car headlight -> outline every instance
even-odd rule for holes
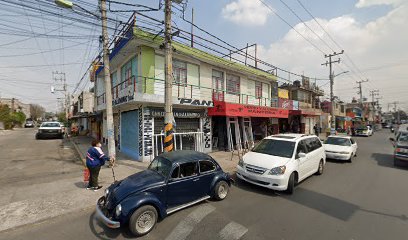
[[[238,163],[238,164],[240,167],[244,167],[244,162],[241,158]]]
[[[271,175],[281,175],[285,173],[286,167],[287,166],[281,166],[273,168],[269,171],[270,176]]]
[[[105,191],[105,197],[107,197],[109,193],[109,188],[106,188]]]
[[[116,216],[120,216],[122,209],[120,204],[118,204],[115,209],[115,214]]]
[[[340,152],[340,154],[350,154],[350,152],[345,151],[341,151],[343,152]]]

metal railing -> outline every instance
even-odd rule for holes
[[[204,150],[204,132],[187,132],[183,133],[174,133],[174,150],[194,150],[199,152],[203,152]],[[153,156],[151,157],[155,157],[159,155],[164,152],[164,145],[163,147],[164,139],[165,135],[162,133],[160,134],[152,134],[152,140]]]

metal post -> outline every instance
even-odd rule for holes
[[[165,116],[164,131],[165,135],[164,142],[164,148],[165,152],[169,152],[174,150],[174,136],[173,121],[172,98],[172,84],[173,80],[172,61],[172,36],[171,29],[172,29],[171,22],[171,0],[165,0],[165,61]]]
[[[193,34],[194,26],[194,8],[192,8],[191,19],[191,46],[193,49],[194,45],[194,32]]]
[[[105,84],[106,103],[107,125],[108,150],[109,156],[115,158],[116,154],[114,134],[113,116],[112,101],[111,81],[110,74],[109,50],[108,47],[109,41],[107,29],[106,3],[106,0],[101,0],[100,3],[101,10],[102,26],[103,51],[104,76]]]

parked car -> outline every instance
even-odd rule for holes
[[[396,136],[394,137],[390,137],[390,139],[394,147],[394,166],[398,166],[402,162],[408,163],[408,129],[406,128],[401,128],[402,124]]]
[[[159,218],[164,218],[169,214],[205,200],[211,198],[218,200],[222,200],[227,197],[232,180],[229,174],[225,173],[214,159],[206,154],[194,151],[173,151],[175,152],[164,153],[154,158],[147,170],[132,175],[119,182],[115,182],[105,190],[105,195],[98,200],[96,208],[96,213],[103,223],[111,228],[119,228],[120,226],[127,225],[132,233],[137,236],[141,236],[150,232],[154,227]]]
[[[371,136],[373,135],[373,131],[371,127],[372,126],[362,126],[358,127],[355,131],[355,135],[358,136],[367,136],[365,137]]]
[[[262,140],[249,152],[245,154],[238,164],[237,169],[237,178],[259,186],[265,187],[270,189],[282,191],[286,190],[289,194],[293,194],[296,184],[315,173],[322,174],[326,160],[325,152],[319,137],[299,134],[280,134],[267,137]]]
[[[339,160],[345,160],[351,162],[353,157],[357,156],[357,150],[358,148],[357,143],[352,137],[348,136],[342,136],[337,135],[333,136],[329,136],[324,142],[324,147],[326,155],[326,158],[334,159]]]
[[[61,138],[61,140],[64,136],[64,135],[61,128],[61,124],[58,122],[43,122],[39,128],[37,133],[36,134],[36,139],[49,138]]]
[[[35,126],[34,122],[30,120],[27,120],[24,125],[25,128],[34,128]]]

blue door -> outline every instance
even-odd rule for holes
[[[139,160],[139,138],[138,140],[139,132],[139,127],[138,110],[132,110],[134,111],[122,112],[121,115],[121,142],[120,140],[121,147],[121,151],[130,157],[135,160]]]

